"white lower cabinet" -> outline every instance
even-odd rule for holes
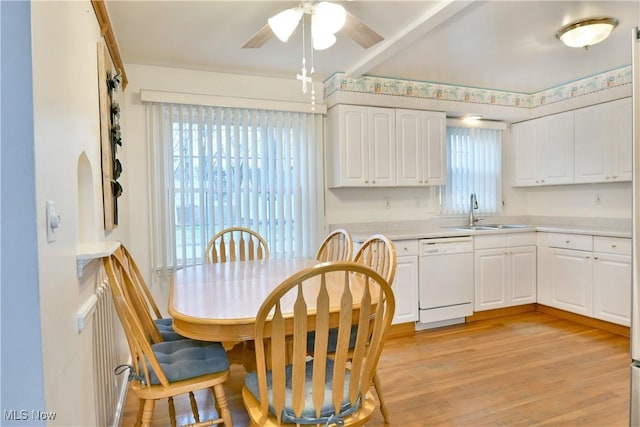
[[[593,269],[594,295],[593,299],[594,307],[594,317],[626,326],[630,326],[632,269],[631,264],[631,239],[594,237],[594,259]]]
[[[555,307],[587,316],[593,316],[592,303],[593,290],[592,281],[592,252],[555,248],[550,248],[550,304]]]
[[[579,314],[627,326],[630,324],[631,296],[631,239],[555,233],[539,233],[538,240],[539,249],[538,280],[538,303]]]
[[[495,234],[483,236],[476,236],[474,240],[475,250],[475,311],[486,310],[536,302],[536,240],[535,233],[510,233],[508,234]]]
[[[418,321],[418,240],[401,240],[395,242],[397,257],[396,272],[392,287],[396,301],[396,305],[394,317],[392,323],[395,324],[414,322]]]

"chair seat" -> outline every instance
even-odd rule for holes
[[[229,362],[225,351],[221,344],[217,342],[205,342],[188,339],[184,339],[176,341],[167,341],[153,344],[151,348],[170,383],[204,375],[224,371],[229,369]],[[149,365],[151,384],[160,384],[159,379]]]
[[[332,381],[333,375],[334,363],[332,359],[328,358],[326,363],[325,390],[323,405],[321,410],[320,417],[316,417],[313,402],[311,401],[313,380],[312,377],[313,363],[311,360],[306,362],[305,376],[306,378],[305,386],[307,399],[302,414],[301,418],[296,417],[292,407],[292,391],[291,380],[292,365],[287,365],[286,370],[286,380],[285,407],[282,419],[283,422],[304,424],[316,424],[329,422],[338,420],[345,416],[358,410],[359,404],[352,406],[348,399],[349,376],[350,372],[347,370],[345,376],[344,391],[344,395],[339,414],[334,414],[332,400],[333,385]],[[245,379],[245,386],[251,393],[256,400],[259,400],[258,382],[256,373],[249,373]],[[272,374],[269,370],[267,373],[267,387],[269,399],[272,399]],[[270,412],[275,416],[275,410],[271,400],[269,403]]]
[[[173,329],[172,322],[172,318],[163,318],[159,319],[155,319],[154,322],[164,342],[165,341],[170,341],[183,340],[188,338],[179,334]]]

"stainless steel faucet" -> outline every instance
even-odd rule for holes
[[[479,220],[475,215],[475,214],[474,210],[479,209],[478,205],[477,198],[475,193],[471,193],[470,197],[469,218],[469,226],[474,226],[477,221]]]

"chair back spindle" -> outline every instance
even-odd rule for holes
[[[205,251],[205,261],[209,263],[230,262],[266,259],[270,256],[266,240],[258,233],[248,228],[242,227],[230,227],[215,234],[209,242]]]

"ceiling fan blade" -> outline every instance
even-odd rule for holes
[[[344,26],[341,31],[345,33],[361,46],[366,49],[385,39],[370,28],[348,11],[346,11],[346,21]]]
[[[269,25],[270,24],[265,24],[262,28],[249,39],[241,48],[259,48],[263,45],[274,36],[274,34]]]

